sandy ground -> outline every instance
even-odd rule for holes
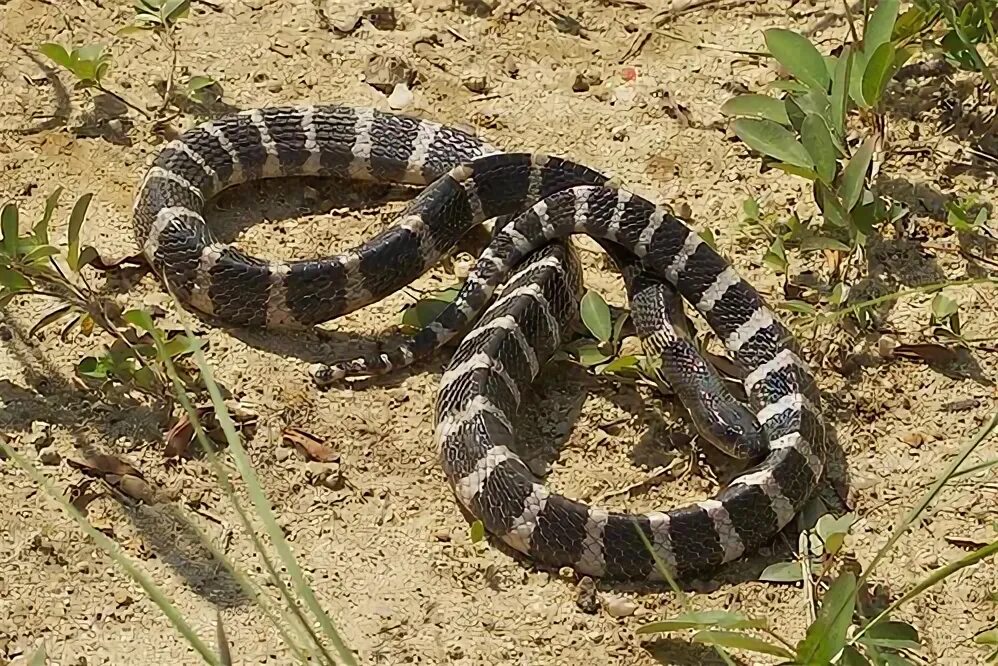
[[[827,50],[845,31],[838,2],[757,2],[703,8],[662,25],[635,54],[629,48],[653,20],[655,2],[584,0],[571,8],[583,33],[562,32],[551,15],[559,3],[503,1],[489,14],[483,1],[411,0],[397,4],[395,29],[378,29],[365,20],[343,35],[354,7],[331,0],[218,0],[198,3],[179,33],[181,75],[207,73],[222,82],[224,102],[238,108],[294,102],[339,102],[388,108],[387,96],[364,80],[372,56],[397,57],[416,73],[409,113],[470,126],[504,147],[556,152],[619,174],[641,194],[688,208],[750,280],[773,300],[782,297],[778,280],[760,261],[764,248],[740,238],[741,204],[750,195],[780,214],[811,198],[801,181],[777,172],[759,173],[759,162],[726,133],[719,107],[735,90],[754,89],[775,76],[773,64],[735,51],[760,50],[763,28],[782,26],[808,31]],[[367,664],[713,664],[712,653],[677,638],[657,640],[634,635],[641,623],[680,612],[671,592],[601,586],[597,613],[583,612],[573,578],[534,570],[492,547],[471,544],[466,521],[451,498],[431,445],[433,395],[446,354],[397,376],[349,389],[315,390],[305,370],[322,352],[345,356],[394,324],[414,292],[404,291],[328,326],[341,341],[321,350],[312,339],[270,338],[201,326],[218,378],[259,422],[246,446],[296,552],[348,642]],[[252,574],[260,568],[204,461],[166,459],[162,436],[172,422],[145,407],[101,398],[72,379],[73,365],[104,342],[97,336],[60,342],[55,328],[30,341],[25,335],[43,306],[17,300],[0,319],[0,428],[31,457],[50,437],[56,454],[42,467],[60,490],[80,497],[90,520],[155,577],[203,636],[211,636],[219,607],[238,663],[289,663],[276,632],[237,590],[178,516],[183,512]],[[129,207],[145,165],[162,143],[134,113],[115,120],[32,51],[41,41],[112,42],[115,62],[107,84],[143,107],[155,107],[169,54],[147,38],[113,38],[130,13],[129,3],[0,1],[0,191],[34,220],[51,190],[62,184],[65,203],[94,192],[85,238],[109,258],[133,253]],[[861,562],[868,562],[901,514],[994,407],[995,350],[983,344],[961,372],[913,361],[878,362],[875,335],[850,337],[841,329],[833,340],[807,343],[825,394],[825,410],[849,462],[851,506],[860,518],[847,545]],[[54,664],[198,663],[196,656],[142,592],[10,461],[0,461],[0,659],[17,663],[44,641]],[[668,446],[668,402],[630,388],[595,382],[568,365],[548,369],[525,413],[526,439],[553,488],[588,501],[625,488],[676,459],[676,478],[645,491],[615,494],[606,503],[618,508],[649,509],[709,495],[717,486],[701,473],[680,474],[688,450]],[[911,207],[908,236],[928,242],[884,241],[871,252],[870,273],[892,289],[971,274],[944,228],[943,202],[971,193],[990,201],[995,177],[961,147],[975,130],[971,90],[948,79],[916,77],[894,87],[891,126],[895,150],[880,170],[883,187]],[[349,247],[383,228],[402,203],[372,203],[336,185],[312,182],[242,187],[221,197],[212,218],[254,254],[285,258],[324,254]],[[887,593],[897,594],[933,568],[994,537],[998,488],[993,474],[948,489],[915,534],[903,538],[874,577]],[[967,569],[908,605],[903,614],[923,635],[925,664],[969,664],[982,656],[969,637],[995,621],[998,578],[993,563]],[[694,607],[738,609],[762,616],[792,641],[803,635],[806,600],[799,588],[755,582],[765,557],[744,574],[695,584]],[[132,509],[67,461],[88,448],[113,453],[136,466],[167,500]],[[314,434],[338,451],[342,484],[321,485],[301,455],[275,442],[272,434],[288,424]],[[968,338],[998,335],[994,289],[955,288]],[[928,297],[915,296],[886,309],[881,329],[908,343],[921,341],[928,321]],[[179,320],[156,281],[148,276],[118,300],[164,311],[163,326]],[[586,253],[587,283],[622,305],[622,286],[597,253]],[[424,289],[450,285],[456,276],[435,268],[413,286]],[[69,203],[62,204],[54,233],[63,237]],[[613,617],[622,597],[634,601],[633,613]],[[180,129],[198,120],[185,114],[172,121]]]

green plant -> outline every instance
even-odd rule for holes
[[[645,624],[636,631],[642,635],[695,630],[692,641],[708,644],[721,651],[728,648],[777,656],[788,666],[858,665],[897,666],[914,663],[906,655],[922,648],[919,635],[914,626],[891,617],[899,608],[956,572],[998,555],[998,541],[987,544],[957,560],[938,568],[884,608],[873,605],[866,586],[877,565],[891,550],[903,534],[917,526],[923,513],[938,496],[944,486],[957,476],[969,473],[960,466],[998,427],[997,411],[989,421],[961,450],[940,474],[919,501],[898,524],[868,566],[859,574],[840,560],[853,517],[849,514],[840,518],[824,515],[817,519],[814,529],[803,531],[799,539],[797,560],[768,566],[760,578],[767,580],[794,583],[802,582],[811,610],[811,621],[803,637],[795,643],[779,635],[765,619],[728,611],[689,611],[673,619]],[[979,644],[994,645],[994,635],[983,631]],[[824,589],[819,605],[816,597],[819,589]],[[987,658],[993,661],[998,656],[997,652]]]
[[[998,9],[998,3],[994,0],[914,0],[911,7],[899,17],[894,38],[904,43],[919,43],[925,51],[941,53],[947,62],[960,69],[981,73],[987,80],[992,90],[998,90],[998,84],[990,67],[981,54],[979,47],[984,45],[993,57],[998,47],[995,26]]]
[[[781,98],[759,94],[743,94],[726,101],[720,111],[733,118],[731,126],[736,135],[773,167],[810,181],[816,205],[822,214],[820,224],[799,218],[795,214],[764,229],[770,240],[765,262],[782,273],[787,269],[786,246],[794,246],[802,252],[833,252],[850,257],[859,253],[879,224],[902,216],[903,209],[880,196],[870,184],[869,176],[877,147],[883,139],[881,109],[888,82],[912,53],[911,49],[896,48],[891,39],[898,11],[898,0],[882,0],[869,17],[861,43],[845,45],[838,56],[823,55],[806,37],[786,29],[768,29],[763,34],[770,54],[782,65],[792,78],[773,82],[772,87],[782,91]],[[848,141],[851,113],[855,112],[878,129],[853,145]],[[747,219],[758,219],[758,206],[746,207]]]
[[[132,22],[118,31],[118,35],[131,35],[141,33],[151,33],[166,46],[170,53],[170,63],[160,105],[152,115],[120,93],[107,87],[104,80],[112,65],[112,58],[105,45],[95,44],[68,47],[55,43],[44,43],[38,47],[41,53],[76,77],[81,88],[93,88],[113,97],[147,119],[163,123],[174,116],[163,116],[178,90],[175,82],[179,52],[176,34],[178,22],[188,17],[190,10],[190,0],[135,0],[133,7],[135,12]],[[180,96],[198,104],[205,104],[207,90],[216,84],[213,78],[203,75],[190,76],[179,89]]]

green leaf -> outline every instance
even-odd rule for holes
[[[617,358],[605,365],[599,368],[599,374],[606,374],[619,373],[628,370],[635,370],[639,368],[640,360],[638,356],[634,355],[625,355]]]
[[[30,281],[20,273],[0,266],[0,285],[12,292],[18,292],[30,289],[32,285]]]
[[[808,627],[805,637],[797,646],[797,661],[808,664],[826,664],[844,647],[848,629],[851,624],[856,602],[857,586],[855,574],[846,571],[833,581],[824,596],[815,621]]]
[[[849,83],[854,61],[854,55],[851,46],[846,46],[839,57],[834,71],[831,89],[831,115],[833,128],[840,140],[845,134],[845,123],[847,115],[849,97],[848,93]]]
[[[602,296],[597,292],[588,290],[581,300],[580,307],[581,317],[583,322],[591,333],[601,342],[608,342],[611,338],[612,333],[611,326],[611,317],[609,308]]]
[[[72,70],[72,65],[70,56],[65,47],[55,43],[44,43],[39,46],[38,51],[61,67]]]
[[[45,666],[47,659],[47,652],[44,644],[33,653],[29,661],[29,666]]]
[[[777,79],[766,84],[765,87],[777,90],[802,94],[807,92],[810,89],[805,85],[795,80]]]
[[[906,649],[916,650],[922,647],[919,640],[919,635],[916,629],[908,623],[896,621],[886,621],[875,624],[857,641],[865,645],[899,650]]]
[[[863,35],[863,50],[869,55],[881,46],[891,40],[899,10],[900,0],[879,0],[875,9],[869,19]]]
[[[778,562],[767,566],[759,576],[759,580],[774,582],[798,582],[804,579],[802,564],[798,561],[792,561],[788,562]]]
[[[895,49],[892,43],[888,42],[879,46],[869,57],[862,80],[862,96],[870,106],[876,106],[880,101],[882,95],[886,88],[888,83],[898,69],[895,57]]]
[[[55,209],[58,205],[58,201],[63,190],[63,186],[59,186],[46,198],[45,209],[41,220],[37,223],[33,229],[33,233],[40,244],[49,244],[48,227]]]
[[[148,312],[140,309],[132,309],[122,313],[122,318],[128,323],[140,329],[150,333],[155,334],[156,329],[151,316]]]
[[[37,246],[26,254],[23,261],[26,263],[37,263],[48,258],[59,254],[59,249],[50,245],[42,245]]]
[[[830,185],[834,179],[837,165],[835,150],[830,133],[823,119],[817,115],[809,114],[804,121],[801,132],[802,143],[814,162],[817,175],[825,184]]]
[[[612,339],[614,343],[620,342],[624,327],[630,316],[629,312],[625,312],[617,318],[614,324]]]
[[[78,271],[94,262],[94,261],[99,259],[99,254],[95,247],[89,246],[83,247],[77,260],[77,265],[76,270]]]
[[[758,220],[761,214],[760,206],[753,196],[743,200],[743,211],[747,219],[752,220]]]
[[[855,648],[851,646],[847,646],[843,651],[841,662],[840,661],[841,666],[871,666],[871,663]]]
[[[826,515],[821,516],[817,522],[815,529],[822,541],[825,552],[832,555],[836,554],[840,549],[851,525],[855,522],[855,517],[851,514],[847,514],[837,519],[827,513]]]
[[[692,638],[693,642],[715,645],[727,648],[750,651],[792,659],[794,655],[783,647],[753,636],[737,632],[710,630],[697,632]]]
[[[662,633],[690,629],[713,628],[738,629],[762,629],[767,627],[769,623],[764,619],[749,618],[740,613],[722,610],[710,610],[708,611],[694,611],[681,614],[674,619],[650,623],[642,626],[636,630],[636,634]]]
[[[920,8],[913,6],[900,15],[895,23],[892,38],[895,41],[905,40],[915,35],[922,30],[925,25],[926,17],[926,13]]]
[[[800,245],[800,249],[802,253],[820,251],[828,249],[847,253],[850,251],[850,247],[837,239],[825,236],[809,236],[801,241]]]
[[[485,535],[484,523],[480,520],[475,520],[470,527],[470,539],[472,543],[479,543],[484,539]]]
[[[781,162],[770,165],[774,168],[782,171],[791,175],[797,176],[813,182],[819,180],[818,174],[812,169],[804,168]]]
[[[813,89],[827,90],[829,83],[828,71],[823,57],[806,37],[792,31],[784,29],[770,29],[763,32],[768,51],[780,62],[780,64],[796,78]]]
[[[730,116],[747,116],[768,119],[780,124],[790,126],[790,121],[786,112],[784,102],[771,96],[755,94],[744,94],[730,99],[723,104],[720,109],[721,113]]]
[[[781,309],[800,314],[811,315],[816,315],[817,311],[814,306],[806,302],[798,300],[786,300],[776,306]]]
[[[987,645],[994,645],[998,646],[998,627],[976,634],[973,639],[975,643]]]
[[[576,353],[580,364],[586,367],[592,367],[605,362],[611,358],[611,356],[602,352],[595,343],[587,342],[577,346]]]
[[[94,379],[102,380],[107,378],[111,368],[110,360],[105,356],[100,359],[90,356],[82,359],[77,365],[77,373],[82,376]]]
[[[784,244],[782,236],[776,235],[767,251],[763,257],[763,262],[773,270],[780,273],[785,272],[788,266]]]
[[[784,98],[785,111],[789,118],[793,129],[799,132],[806,115],[797,100],[806,95],[808,91],[803,92],[800,96],[790,95]]]
[[[460,292],[460,284],[446,289],[431,293],[410,306],[404,311],[401,322],[404,326],[420,329],[426,326],[437,318],[448,305],[452,303]]]
[[[74,311],[74,307],[70,305],[63,305],[55,308],[44,315],[32,326],[28,333],[28,337],[34,337],[45,327],[55,323]]]
[[[761,153],[793,165],[805,168],[814,168],[810,157],[803,146],[790,131],[770,120],[740,118],[732,122],[733,130],[749,147]]]
[[[941,292],[936,294],[931,302],[931,308],[932,316],[938,321],[947,319],[958,312],[959,308],[959,304],[955,301],[946,296]]]
[[[191,76],[186,85],[186,86],[189,91],[194,92],[210,86],[216,83],[214,79],[208,76],[202,75]]]
[[[867,108],[871,105],[864,98],[862,85],[867,63],[867,55],[861,50],[857,50],[853,52],[853,60],[849,80],[849,95],[860,107]]]
[[[12,258],[17,257],[17,253],[19,236],[19,217],[17,205],[14,202],[6,203],[0,213],[0,237],[4,254]]]
[[[74,272],[78,271],[78,266],[80,242],[80,233],[86,214],[87,209],[93,196],[91,192],[79,197],[70,216],[68,232],[68,238],[67,261],[70,267]]]
[[[859,201],[862,194],[866,176],[872,159],[875,143],[875,137],[869,137],[856,152],[843,169],[839,191],[843,207],[847,211],[851,211]]]
[[[160,14],[165,23],[172,23],[182,18],[186,17],[190,9],[190,0],[168,0],[161,5]]]

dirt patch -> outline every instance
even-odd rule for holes
[[[719,107],[736,89],[756,89],[775,74],[771,64],[740,52],[760,50],[765,27],[826,28],[812,37],[828,44],[844,35],[840,3],[733,3],[680,16],[633,49],[655,12],[642,2],[579,2],[569,12],[583,30],[552,15],[557,3],[503,2],[488,14],[485,1],[416,0],[396,5],[397,26],[382,30],[365,21],[342,35],[332,28],[352,22],[349,3],[237,0],[198,3],[178,35],[185,74],[207,73],[221,81],[225,102],[237,108],[328,101],[389,108],[386,96],[362,78],[372,56],[399,58],[417,73],[407,113],[470,126],[502,147],[554,152],[618,174],[639,193],[689,210],[752,283],[773,301],[781,297],[779,281],[760,262],[764,248],[738,240],[742,200],[753,195],[770,211],[811,198],[798,179],[759,167],[726,133]],[[496,549],[474,546],[431,446],[433,396],[447,354],[401,375],[353,389],[314,390],[305,369],[322,354],[345,355],[394,324],[413,293],[406,290],[327,326],[338,338],[324,347],[308,339],[240,335],[201,326],[218,379],[259,416],[259,429],[246,446],[320,599],[365,663],[484,664],[711,664],[712,653],[676,640],[649,642],[633,634],[640,623],[680,611],[670,593],[601,588],[599,598],[632,597],[638,610],[623,618],[579,610],[572,579],[531,569]],[[86,506],[89,519],[140,561],[202,634],[210,637],[219,607],[240,663],[287,663],[278,636],[178,517],[181,510],[251,573],[260,569],[247,541],[231,535],[238,522],[213,485],[211,467],[199,461],[167,462],[163,455],[164,417],[140,406],[103,403],[73,380],[72,366],[100,341],[80,336],[65,346],[53,330],[30,342],[24,335],[42,308],[16,301],[0,322],[0,427],[15,443],[50,438],[56,452],[45,469],[60,491],[95,494]],[[0,5],[5,42],[0,77],[0,190],[32,220],[53,188],[62,185],[68,198],[95,192],[85,239],[111,257],[133,253],[129,208],[145,165],[163,141],[102,111],[33,51],[41,41],[109,42],[130,11],[126,4],[10,1]],[[195,656],[153,604],[13,464],[0,460],[0,656],[14,660],[44,641],[57,663],[198,663]],[[826,412],[848,459],[858,523],[848,545],[867,563],[904,510],[995,406],[995,349],[978,350],[976,379],[911,362],[845,364],[819,339],[806,345],[826,396]],[[597,384],[570,368],[557,366],[540,381],[525,440],[541,448],[552,488],[586,500],[645,479],[649,468],[685,454],[662,448],[661,401],[631,390]],[[212,217],[253,254],[278,258],[316,256],[351,247],[387,225],[402,203],[364,202],[320,182],[249,185],[222,195]],[[935,105],[911,105],[892,124],[892,137],[920,148],[893,156],[881,171],[913,209],[910,223],[926,237],[938,230],[939,203],[971,192],[992,203],[994,176],[956,166],[950,158],[961,140]],[[994,540],[996,485],[975,483],[947,490],[917,533],[904,538],[879,569],[878,579],[893,594],[964,552],[968,543]],[[967,664],[980,658],[968,637],[995,621],[998,573],[988,564],[963,571],[907,606],[901,615],[922,632],[929,664]],[[695,607],[739,609],[765,617],[786,637],[801,637],[806,600],[799,589],[752,581],[701,584]],[[150,507],[128,508],[65,461],[87,447],[120,454],[173,499]],[[168,54],[149,39],[113,39],[115,63],[107,82],[143,107],[155,105]],[[870,259],[880,277],[900,285],[967,275],[967,265],[953,252],[885,244]],[[315,434],[337,450],[343,486],[316,484],[303,461],[273,434],[286,423]],[[607,500],[614,508],[651,509],[713,493],[713,483],[694,473],[647,492]],[[998,335],[994,288],[955,289],[970,339]],[[890,309],[882,328],[916,341],[927,318],[928,297],[915,297]],[[595,252],[585,254],[587,284],[623,305],[621,282]],[[121,302],[171,309],[155,280],[146,277]],[[948,95],[948,83],[917,79],[901,85],[899,96]],[[437,267],[413,285],[421,290],[447,286],[456,279]],[[185,128],[197,120],[185,114],[172,123]],[[853,351],[862,351],[877,341],[860,339]]]

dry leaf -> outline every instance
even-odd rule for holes
[[[957,357],[957,353],[953,348],[931,343],[921,343],[917,344],[900,344],[892,350],[894,356],[903,358],[916,359],[939,363],[956,361]]]
[[[294,427],[290,426],[282,429],[282,439],[293,446],[310,460],[320,462],[334,462],[339,460],[339,454],[316,436]]]
[[[67,463],[87,473],[103,476],[111,474],[119,476],[130,475],[141,478],[143,474],[130,464],[114,456],[106,454],[95,453],[86,455],[83,460],[68,458]]]

